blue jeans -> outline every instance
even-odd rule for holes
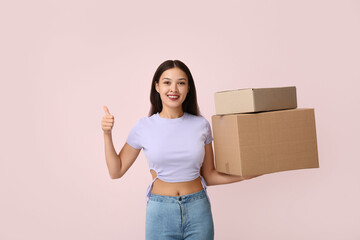
[[[146,240],[214,240],[214,227],[211,209],[210,202],[204,189],[198,192],[181,196],[166,196],[154,194],[151,194],[147,203],[146,212]]]

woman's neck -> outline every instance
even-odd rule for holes
[[[184,115],[184,111],[182,109],[180,110],[169,110],[163,109],[159,114],[160,117],[164,118],[173,119],[181,117]]]

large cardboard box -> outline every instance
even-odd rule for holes
[[[290,170],[310,168],[319,168],[314,108],[296,108],[298,109],[282,110],[256,113],[221,115],[212,115],[212,125],[214,141],[215,162],[216,170],[224,173],[243,176],[248,176]]]
[[[231,114],[253,112],[267,111],[283,109],[292,109],[297,107],[296,86],[290,86],[288,87],[264,88],[250,88],[216,92],[214,95],[215,99],[215,110],[217,115]]]

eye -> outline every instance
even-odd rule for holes
[[[164,84],[170,83],[169,82],[169,81],[165,81]]]
[[[185,82],[181,82],[179,83],[185,85]]]

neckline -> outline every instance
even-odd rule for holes
[[[157,118],[161,121],[170,123],[182,121],[185,117],[187,114],[187,112],[183,112],[185,113],[180,117],[171,119],[167,118],[164,118],[159,115],[159,112],[157,112],[156,115]]]

